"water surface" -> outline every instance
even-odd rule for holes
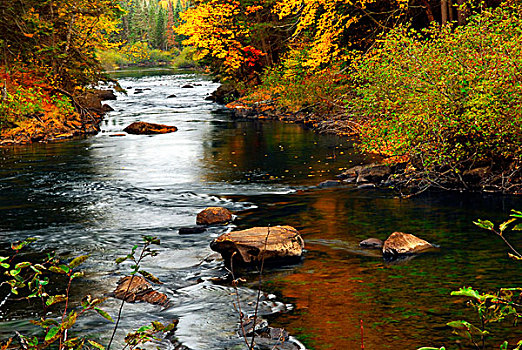
[[[108,102],[116,110],[107,115],[99,135],[85,139],[0,149],[0,244],[28,237],[40,238],[34,250],[55,250],[65,258],[85,253],[93,254],[86,264],[89,274],[74,294],[109,292],[129,267],[114,265],[115,257],[126,254],[143,234],[161,237],[160,254],[144,266],[166,283],[158,289],[172,298],[173,306],[164,310],[156,306],[137,304],[126,306],[120,335],[153,320],[181,319],[176,334],[181,342],[192,349],[243,348],[236,335],[237,313],[234,309],[234,289],[229,285],[215,285],[208,279],[226,274],[221,259],[209,249],[209,242],[223,232],[255,226],[286,224],[299,228],[305,240],[307,252],[301,264],[265,271],[262,290],[275,294],[264,301],[260,311],[275,325],[283,326],[311,349],[361,349],[360,321],[364,328],[364,344],[367,349],[413,349],[424,345],[453,347],[455,339],[443,325],[450,320],[464,318],[475,321],[461,299],[449,296],[451,291],[470,284],[483,290],[521,285],[521,267],[506,257],[506,249],[497,238],[474,227],[472,221],[478,218],[504,219],[512,208],[522,209],[522,202],[518,197],[460,194],[430,194],[402,201],[391,192],[376,190],[358,190],[352,187],[316,190],[315,184],[333,177],[344,168],[366,160],[354,151],[351,140],[334,136],[318,135],[295,124],[234,120],[224,108],[203,99],[218,86],[200,75],[154,71],[147,74],[124,74],[118,79],[129,95],[119,95],[117,101]],[[358,241],[372,236],[384,239],[395,230],[412,233],[442,246],[441,252],[394,264],[385,263],[380,257],[357,248]],[[238,216],[233,225],[213,227],[199,235],[178,235],[179,228],[195,225],[195,215],[206,206],[225,206]],[[0,335],[5,339],[14,329],[32,331],[26,321],[33,309],[5,305],[1,311]],[[175,125],[180,130],[172,134],[148,136],[135,135],[117,136],[126,125],[138,120]],[[107,338],[111,325],[94,315],[79,325],[96,337]],[[248,311],[254,306],[256,277],[253,272],[240,290],[241,305]],[[521,330],[504,323],[491,343],[497,347],[501,339],[520,338]],[[105,309],[115,315],[118,303],[110,299]],[[520,237],[513,237],[514,244],[522,245]],[[194,88],[181,88],[188,83]]]

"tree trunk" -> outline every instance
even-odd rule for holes
[[[464,0],[457,0],[458,8],[457,13],[458,11],[458,24],[459,26],[464,25],[466,20],[466,15],[464,7],[463,9],[464,4]]]
[[[447,25],[448,21],[448,0],[441,0],[441,21],[442,25]]]
[[[449,21],[452,22],[454,21],[454,13],[453,0],[448,0],[448,5]]]
[[[428,1],[426,0],[422,0],[422,2],[425,8],[426,12],[426,14],[430,23],[434,21],[436,21],[435,20],[432,9]],[[460,0],[458,1],[462,1],[464,0]]]

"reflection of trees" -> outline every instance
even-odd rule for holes
[[[338,165],[347,166],[350,155],[348,147],[338,147],[343,140],[335,136],[318,135],[298,125],[271,121],[237,121],[232,123],[216,124],[213,130],[204,141],[204,155],[202,161],[206,170],[203,178],[207,181],[259,181],[285,179],[291,179],[295,183],[302,183],[303,179],[311,178],[307,182],[322,182],[321,176],[332,172],[327,178],[333,177],[337,172]],[[346,154],[340,155],[341,150]]]
[[[307,253],[302,264],[281,272],[273,272],[264,279],[270,282],[266,286],[296,305],[296,312],[290,316],[286,315],[277,320],[291,332],[311,341],[313,349],[360,349],[359,320],[364,320],[366,344],[367,348],[413,349],[428,344],[441,344],[449,336],[449,332],[433,331],[433,327],[443,325],[450,319],[458,319],[463,310],[454,308],[455,299],[450,296],[450,291],[465,284],[480,285],[485,289],[497,287],[499,275],[512,281],[521,275],[520,267],[502,263],[506,258],[502,247],[496,249],[495,237],[479,236],[472,224],[476,212],[501,204],[502,200],[478,200],[477,196],[441,195],[404,201],[382,192],[362,192],[344,187],[321,190],[312,190],[284,195],[262,195],[249,200],[259,205],[257,209],[239,214],[238,225],[244,228],[249,226],[287,224],[298,228],[303,236]],[[402,264],[388,265],[380,258],[364,256],[357,252],[357,245],[361,239],[375,236],[383,239],[396,230],[414,233],[444,247],[440,254],[422,256]],[[510,334],[497,335],[499,339]],[[471,212],[466,212],[465,208],[472,208]]]
[[[0,231],[7,231],[37,229],[59,224],[84,222],[89,219],[89,214],[80,208],[86,205],[85,199],[80,196],[75,196],[71,193],[71,184],[80,182],[93,173],[94,169],[90,161],[90,152],[84,145],[79,146],[77,141],[69,141],[64,143],[33,144],[8,148],[0,148],[0,199]],[[21,237],[14,237],[15,241]]]

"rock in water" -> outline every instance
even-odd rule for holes
[[[231,258],[234,257],[234,263],[247,264],[259,264],[264,257],[266,262],[271,263],[281,261],[295,260],[301,257],[304,246],[304,242],[298,231],[294,228],[290,226],[277,226],[273,227],[256,227],[245,230],[231,232],[223,234],[214,240],[210,245],[211,249],[220,253],[224,259],[226,264],[230,266]]]
[[[326,188],[339,186],[343,183],[341,181],[337,180],[325,180],[317,185],[318,188]]]
[[[135,122],[126,127],[126,128],[122,130],[130,134],[141,134],[145,135],[156,134],[162,134],[169,133],[177,131],[177,127],[160,124],[149,123],[139,121],[141,122]]]
[[[383,255],[388,257],[393,256],[415,254],[438,248],[428,242],[413,235],[400,232],[393,232],[384,243],[383,248]]]
[[[230,222],[232,219],[232,215],[230,211],[225,208],[219,207],[209,207],[197,214],[196,221],[197,225],[203,225],[222,224]]]
[[[118,285],[114,291],[114,297],[130,302],[144,301],[152,304],[156,304],[164,306],[169,302],[168,297],[164,294],[154,290],[149,282],[142,277],[138,276],[126,276],[119,280]]]
[[[359,245],[360,247],[374,249],[381,249],[383,246],[383,241],[377,238],[369,238],[360,242]]]

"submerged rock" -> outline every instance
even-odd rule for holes
[[[381,249],[383,246],[383,242],[381,239],[375,238],[369,238],[360,242],[359,245],[360,247],[372,249]]]
[[[206,231],[206,228],[204,227],[183,227],[179,229],[178,233],[181,235],[191,234],[195,234],[202,233]]]
[[[230,265],[232,257],[235,263],[244,264],[258,264],[264,259],[267,263],[284,262],[300,259],[304,248],[304,242],[298,231],[294,228],[290,226],[276,226],[274,227],[256,227],[244,230],[225,233],[214,240],[210,245],[211,249],[220,253],[224,259],[226,264]]]
[[[230,222],[232,219],[232,215],[230,211],[225,208],[219,207],[209,207],[197,214],[196,221],[197,225],[203,225],[224,224]]]
[[[160,124],[149,123],[140,121],[141,122],[135,122],[126,127],[126,128],[122,130],[130,134],[140,134],[144,135],[157,134],[162,134],[169,133],[177,131],[177,127]]]
[[[238,335],[242,338],[246,337],[250,342],[254,334],[254,348],[262,350],[270,350],[274,349],[283,350],[295,350],[306,349],[303,345],[291,337],[285,329],[270,327],[267,321],[259,317],[257,318],[254,326],[254,321],[252,317],[249,317],[243,320],[239,328]]]
[[[168,297],[164,294],[154,290],[149,282],[142,277],[138,276],[126,276],[119,280],[118,285],[114,291],[114,296],[119,299],[129,302],[135,302],[142,301],[153,304],[165,306],[169,303]]]
[[[324,188],[340,186],[342,183],[341,181],[337,180],[325,180],[317,185],[318,188]]]
[[[400,232],[393,232],[384,243],[383,248],[383,255],[386,257],[391,257],[395,256],[416,254],[428,251],[437,249],[437,247],[428,242],[413,235]]]

